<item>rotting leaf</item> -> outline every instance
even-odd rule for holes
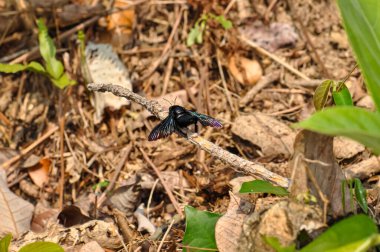
[[[243,183],[241,188],[239,192],[242,193],[268,193],[280,196],[285,196],[289,194],[289,193],[285,188],[277,186],[272,185],[270,182],[262,180],[254,180],[252,181]]]
[[[16,237],[22,233],[30,229],[30,224],[34,210],[34,206],[30,203],[21,198],[10,191],[7,185],[6,179],[6,175],[4,170],[0,170],[0,230],[0,234],[8,233],[12,233]]]
[[[329,92],[330,92],[330,88],[334,85],[334,81],[332,80],[324,80],[316,89],[313,98],[314,106],[317,111],[322,110],[326,104]]]
[[[217,221],[221,216],[221,215],[214,213],[204,211],[200,211],[190,206],[185,206],[186,222],[186,227],[185,234],[183,240],[183,245],[199,248],[198,250],[193,248],[188,250],[184,246],[184,251],[193,251],[191,252],[200,251],[206,251],[201,248],[209,249],[217,249],[215,238],[215,226]]]

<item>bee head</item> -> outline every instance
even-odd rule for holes
[[[186,109],[182,107],[177,105],[174,105],[169,108],[169,112],[171,112],[178,115],[178,114],[182,114],[185,110],[186,112]]]

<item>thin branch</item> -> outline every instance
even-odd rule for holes
[[[230,165],[234,170],[269,181],[273,183],[286,188],[289,186],[290,180],[268,170],[262,165],[249,161],[235,155],[212,143],[199,136],[189,136],[186,140],[204,150],[214,157],[217,158]],[[118,85],[106,84],[96,84],[92,83],[87,86],[89,90],[101,92],[110,92],[117,96],[126,98],[143,106],[152,114],[162,120],[166,117],[163,109],[157,101],[150,101],[139,95]]]

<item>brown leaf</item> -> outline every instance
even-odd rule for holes
[[[288,126],[274,118],[259,112],[257,112],[252,115],[241,116],[236,118],[235,122],[233,123],[231,131],[240,138],[248,141],[255,145],[260,147],[264,155],[268,156],[277,155],[281,155],[289,156],[293,151],[293,144],[295,137],[295,133]]]
[[[46,184],[49,180],[49,173],[51,162],[51,160],[46,158],[42,158],[44,159],[40,159],[38,163],[36,165],[29,169],[28,170],[29,175],[34,183],[39,187],[42,188],[44,184]]]
[[[8,233],[12,233],[14,237],[18,236],[22,233],[30,229],[30,224],[34,210],[34,206],[30,203],[21,198],[10,191],[7,185],[6,179],[6,175],[4,170],[0,170],[0,233],[0,237]]]
[[[76,225],[85,223],[93,219],[83,214],[80,209],[76,206],[71,205],[73,206],[67,206],[59,213],[58,218],[59,222],[65,227],[70,227]]]

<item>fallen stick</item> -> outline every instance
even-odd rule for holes
[[[246,160],[229,152],[197,135],[196,137],[191,136],[187,138],[187,140],[207,152],[214,157],[217,158],[230,165],[234,170],[263,179],[280,186],[288,188],[291,181],[289,179],[281,176],[268,170],[263,166],[259,164]],[[89,90],[101,92],[110,92],[117,96],[125,98],[141,105],[145,108],[152,114],[162,120],[168,115],[164,111],[161,105],[156,101],[150,101],[143,97],[129,90],[117,85],[109,84],[98,84],[92,83],[87,86]]]

